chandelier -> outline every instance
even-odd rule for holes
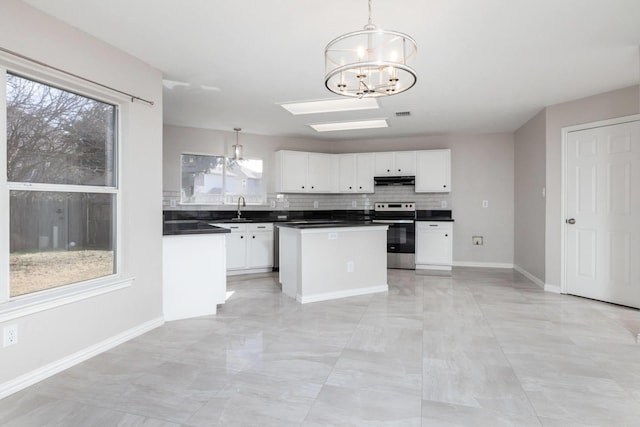
[[[417,79],[415,71],[407,64],[415,58],[417,47],[415,40],[404,33],[379,29],[371,23],[371,0],[368,0],[369,16],[368,23],[363,30],[345,34],[336,38],[325,47],[325,86],[331,91],[340,95],[362,98],[382,97],[396,94],[406,91],[415,85]]]

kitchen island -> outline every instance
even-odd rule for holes
[[[387,276],[387,225],[367,223],[333,223],[321,224],[280,224],[279,242],[280,280],[284,294],[295,299],[302,304],[365,294],[388,291]]]

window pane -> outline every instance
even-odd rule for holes
[[[227,158],[226,182],[225,189],[226,189],[227,203],[233,203],[241,195],[245,197],[247,203],[260,204],[264,202],[265,188],[265,184],[263,178],[263,161],[260,159],[246,159],[238,160],[231,158]]]
[[[113,232],[115,219],[115,194],[107,194],[24,191],[10,191],[10,296],[12,297],[82,281],[110,275],[115,272],[115,238]]]
[[[213,156],[182,154],[181,159],[181,169],[182,179],[181,190],[181,203],[218,204],[223,203],[223,180],[224,156]]]
[[[111,186],[115,186],[114,175],[114,150],[116,134],[115,127],[116,107],[85,97],[11,74],[7,74],[7,138],[8,180],[14,182]]]

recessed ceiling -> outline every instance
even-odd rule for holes
[[[355,121],[388,116],[389,128],[318,133],[310,128],[308,116],[293,116],[280,107],[281,103],[338,98],[324,87],[324,48],[329,41],[343,33],[359,30],[367,23],[367,0],[327,0],[312,2],[296,0],[196,0],[186,1],[164,0],[24,0],[30,4],[160,69],[168,82],[164,86],[164,122],[169,124],[231,131],[238,126],[248,133],[332,139],[391,137],[429,134],[505,132],[514,131],[543,107],[639,83],[640,0],[372,0],[372,21],[380,28],[405,32],[418,42],[417,60],[413,65],[419,77],[416,86],[405,93],[378,100],[381,109],[318,114],[318,122]],[[410,117],[395,117],[396,111],[411,111]]]

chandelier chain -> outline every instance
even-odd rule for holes
[[[371,26],[372,24],[372,20],[371,15],[372,17],[371,6],[371,0],[368,0],[368,25]]]

